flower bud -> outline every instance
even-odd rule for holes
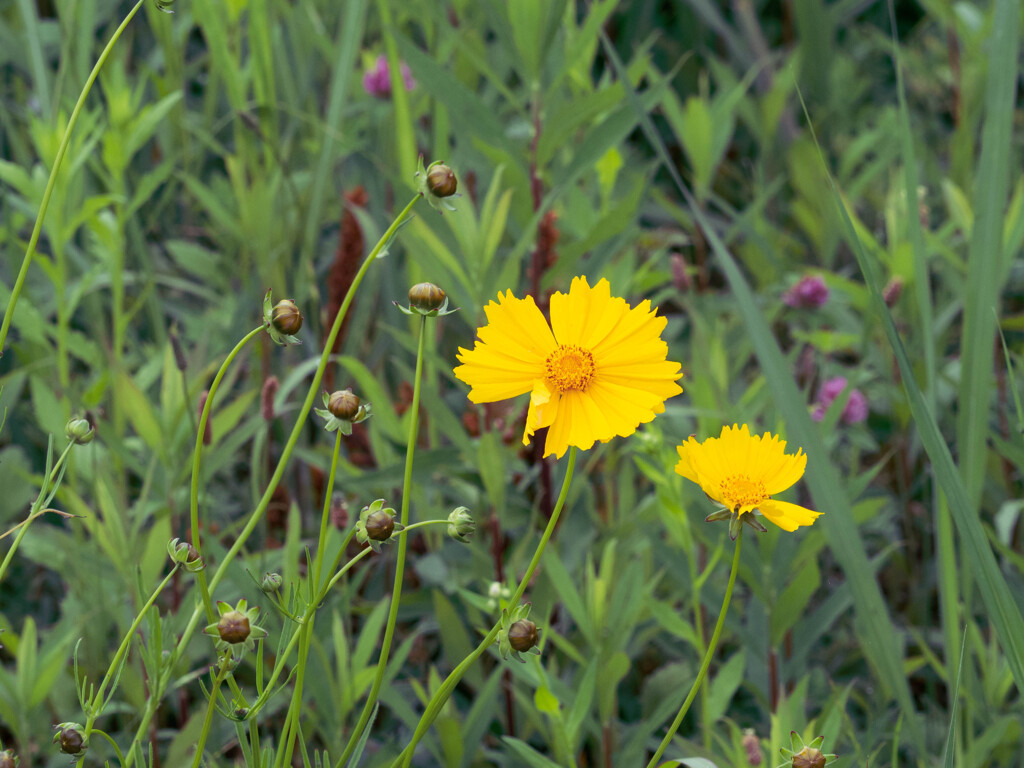
[[[508,630],[508,639],[509,643],[514,650],[521,653],[526,652],[536,646],[539,640],[539,633],[535,624],[531,621],[527,619],[522,619],[513,623]]]
[[[763,758],[760,746],[760,741],[752,728],[744,729],[741,743],[744,750],[748,764],[755,768],[761,764]]]
[[[282,586],[283,580],[281,575],[277,573],[273,573],[267,572],[260,583],[260,588],[263,592],[268,594],[276,592]]]
[[[0,768],[17,768],[20,761],[17,755],[12,750],[5,750],[0,753]]]
[[[369,539],[380,542],[389,540],[394,532],[395,526],[394,517],[386,511],[382,509],[372,512],[367,518],[365,524],[366,532]]]
[[[431,165],[427,172],[427,187],[430,193],[436,197],[442,198],[451,196],[456,194],[457,190],[457,180],[455,175],[451,168],[442,163],[436,163]]]
[[[244,642],[250,636],[250,623],[248,618],[245,614],[235,610],[231,610],[221,616],[216,626],[220,639],[230,644],[236,644]]]
[[[445,301],[446,295],[445,291],[431,283],[425,282],[413,286],[409,291],[408,296],[412,308],[425,311],[431,311],[439,309]]]
[[[464,543],[469,543],[468,536],[472,535],[475,531],[476,527],[475,521],[469,513],[467,507],[458,507],[450,513],[448,520],[449,524],[447,528],[447,532],[450,537]]]
[[[170,541],[167,546],[167,552],[172,561],[185,567],[189,572],[195,573],[205,569],[205,563],[196,548],[190,543],[175,538]]]
[[[792,757],[792,768],[824,768],[826,761],[824,754],[817,749],[805,745],[800,751]]]
[[[898,277],[893,277],[885,287],[883,291],[883,299],[886,305],[891,308],[897,303],[901,295],[904,283],[902,279]]]
[[[274,328],[282,334],[289,336],[293,336],[298,333],[302,326],[303,322],[302,316],[296,304],[291,299],[283,299],[274,306],[272,317],[272,321]]]
[[[82,418],[73,418],[67,422],[65,429],[65,433],[68,440],[77,445],[83,445],[92,441],[95,433],[94,429],[86,419]]]
[[[58,730],[53,739],[54,743],[59,744],[61,752],[77,757],[83,755],[88,747],[88,740],[85,735],[84,728],[81,724],[72,722],[66,722],[55,726]]]
[[[331,394],[328,401],[327,410],[336,418],[348,421],[352,421],[358,415],[361,402],[359,397],[354,394],[350,389],[345,389]]]
[[[837,759],[837,754],[824,754],[820,751],[823,741],[823,736],[819,736],[806,744],[800,735],[792,730],[791,735],[791,749],[782,748],[780,752],[786,761],[778,768],[823,768]]]

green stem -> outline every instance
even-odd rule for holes
[[[144,4],[146,0],[138,0],[135,6],[130,10],[112,36],[98,58],[81,92],[64,131],[44,193],[27,249],[0,327],[0,358],[3,352],[15,308],[36,250],[43,223],[56,182],[58,173],[69,145],[71,134],[87,97],[102,67],[117,41],[131,20]]]
[[[214,680],[201,733],[196,745],[196,750],[194,759],[192,764],[192,768],[200,768],[205,747],[205,744],[208,738],[212,720],[213,713],[216,707],[216,702],[220,687],[227,673],[226,657],[221,662],[218,668],[217,675]]]
[[[312,407],[342,324],[356,292],[370,266],[407,218],[420,197],[418,193],[409,202],[385,232],[362,264],[354,279],[336,316],[330,332],[325,342],[321,358],[304,402],[298,414],[292,431],[282,451],[279,461],[257,506],[219,565],[209,585],[211,594],[226,575],[228,567],[240,551],[262,518],[281,479],[300,436],[306,427],[306,420]],[[195,609],[172,654],[171,667],[178,663],[198,625],[202,614],[201,609]],[[147,708],[137,729],[134,741],[140,741],[158,707],[154,705]],[[161,680],[160,688],[152,696],[158,701],[162,698],[164,689],[170,677]],[[133,750],[126,757],[126,768],[132,768]]]
[[[314,566],[314,571],[312,583],[319,588],[324,554],[326,546],[327,532],[330,515],[332,497],[342,438],[341,430],[337,430],[335,443],[330,470],[324,492],[324,502]]]
[[[89,703],[89,711],[84,733],[87,740],[92,732],[95,720],[101,715],[106,702],[103,701],[106,689],[115,675],[119,674],[119,667],[130,646],[131,641],[145,615],[154,603],[157,597],[171,580],[179,567],[176,563],[167,575],[138,612],[117,651],[99,687]],[[77,768],[82,768],[84,761],[84,755],[78,759]]]
[[[646,768],[654,768],[668,746],[683,720],[706,676],[722,630],[730,602],[739,566],[743,527],[741,525],[737,536],[733,560],[729,578],[721,610],[708,647],[703,659],[698,675],[680,709],[655,753],[649,762]]]
[[[248,342],[264,331],[264,326],[260,325],[252,330],[238,342],[224,360],[212,382],[199,420],[194,451],[190,495],[190,524],[192,544],[198,553],[202,555],[201,541],[199,527],[199,512],[198,507],[199,485],[203,441],[213,402],[222,380],[234,359]],[[208,621],[213,622],[216,618],[212,603],[211,590],[207,586],[204,570],[196,574],[202,596]]]
[[[410,742],[393,764],[393,768],[410,765],[415,748],[425,734],[465,672],[495,641],[501,628],[499,621],[481,642],[448,676],[428,703]],[[542,555],[554,531],[566,500],[573,475],[577,456],[577,449],[574,445],[570,450],[565,477],[553,511],[538,546],[528,567],[509,603],[513,607],[518,605],[538,566]]]
[[[353,753],[361,735],[368,722],[378,697],[385,673],[395,630],[403,583],[407,544],[407,536],[399,539],[393,589],[388,617],[373,684],[357,723],[351,734],[345,749],[336,765],[345,766]],[[418,433],[419,411],[427,317],[421,314],[418,332],[418,343],[412,402],[409,411],[410,418],[404,474],[400,519],[403,528],[408,526],[413,462]]]
[[[1,583],[16,552],[32,521],[41,514],[40,509],[45,498],[49,496],[48,489],[55,480],[71,449],[75,443],[70,442],[60,456],[42,485],[39,493],[33,502],[26,520],[20,524],[20,528],[0,567],[0,581]]]

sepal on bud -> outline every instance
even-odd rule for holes
[[[534,655],[540,655],[540,651],[537,646],[540,631],[533,622],[528,620],[531,607],[530,602],[518,606],[511,612],[507,609],[502,609],[501,628],[498,634],[499,651],[505,660],[510,655],[519,661],[525,663],[521,653],[527,653]]]
[[[167,549],[167,553],[172,561],[183,566],[188,571],[192,573],[196,573],[205,569],[205,562],[193,545],[178,538],[175,538],[168,542]]]
[[[59,744],[61,752],[74,757],[82,757],[88,749],[88,739],[85,734],[85,729],[81,724],[73,722],[64,722],[55,726],[57,731],[52,742]]]
[[[323,409],[314,409],[319,416],[325,419],[324,429],[329,432],[339,431],[344,435],[352,435],[352,425],[363,421],[371,416],[372,405],[368,402],[363,403],[349,388],[329,394],[325,390],[322,394]]]
[[[363,508],[356,524],[356,539],[361,544],[367,544],[376,552],[380,552],[382,543],[387,541],[397,532],[405,527],[394,519],[395,509],[383,506],[386,502],[382,499],[378,499]]]
[[[826,754],[819,751],[825,737],[819,736],[805,744],[801,736],[795,731],[791,731],[791,749],[781,748],[780,752],[786,761],[776,768],[823,768],[837,759],[838,754]]]
[[[275,305],[272,301],[271,290],[268,290],[263,301],[263,316],[264,326],[274,342],[280,345],[303,343],[295,336],[301,328],[303,320],[301,313],[295,303],[289,299],[282,300]]]
[[[475,532],[476,524],[466,507],[460,506],[455,509],[449,514],[448,519],[447,533],[449,537],[463,543],[469,543],[469,536]]]
[[[418,158],[418,168],[416,173],[417,187],[420,193],[431,206],[442,213],[444,209],[455,212],[456,208],[447,202],[446,198],[455,196],[457,191],[457,179],[450,167],[440,161],[433,162],[425,168],[422,155]]]

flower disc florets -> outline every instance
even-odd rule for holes
[[[220,652],[231,649],[233,657],[237,659],[236,650],[252,650],[255,646],[255,641],[266,637],[268,632],[255,624],[260,610],[257,606],[249,608],[244,597],[233,607],[227,603],[218,600],[219,620],[206,626],[203,631],[206,635],[218,638],[217,647]]]
[[[282,345],[303,343],[295,336],[302,327],[303,318],[296,304],[290,299],[283,300],[273,305],[271,292],[269,289],[263,301],[263,319],[265,328],[275,343]]]
[[[54,737],[53,742],[59,744],[61,752],[76,757],[84,756],[88,748],[88,739],[85,735],[84,727],[80,723],[70,722],[65,722],[56,725],[57,732]]]
[[[520,653],[528,653],[532,655],[540,655],[540,651],[537,645],[540,631],[533,622],[528,620],[531,605],[528,603],[517,606],[511,613],[508,609],[503,609],[500,629],[497,637],[499,645],[499,651],[505,660],[510,655],[517,660],[525,663],[525,659],[521,657]]]
[[[382,543],[388,541],[396,531],[401,531],[404,527],[394,519],[395,510],[384,506],[385,502],[383,499],[377,499],[369,505],[363,508],[356,524],[356,538],[359,543],[368,545],[376,552],[380,552]]]
[[[368,402],[364,404],[349,388],[329,394],[325,390],[322,394],[323,409],[314,409],[319,416],[325,419],[324,429],[329,432],[339,431],[344,435],[352,435],[352,425],[363,421],[371,416],[372,405]]]

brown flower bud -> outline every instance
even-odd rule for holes
[[[446,297],[445,291],[432,283],[424,282],[413,286],[409,291],[408,295],[411,306],[416,309],[427,311],[439,309],[442,305]]]
[[[455,194],[457,190],[457,180],[455,175],[451,168],[444,164],[434,164],[429,170],[427,174],[427,187],[434,196],[442,198],[451,196]]]
[[[13,751],[9,750],[0,751],[0,768],[17,768],[19,761],[19,759]]]
[[[826,758],[822,752],[809,746],[804,746],[800,751],[793,756],[792,763],[793,768],[823,768],[826,764]]]
[[[522,619],[513,623],[508,631],[508,640],[513,650],[520,652],[526,652],[538,644],[539,638],[539,633],[535,624],[531,621],[527,619]]]
[[[85,751],[86,741],[83,730],[81,725],[74,723],[64,723],[53,740],[58,744],[62,753],[78,756]]]
[[[249,636],[250,632],[250,623],[248,617],[244,614],[234,609],[223,614],[220,618],[217,624],[217,631],[220,639],[228,643],[235,644],[244,642]]]
[[[351,389],[345,389],[331,394],[329,398],[327,408],[330,413],[337,418],[349,421],[353,420],[358,414],[361,402],[359,397],[352,393]]]
[[[367,518],[365,524],[367,536],[374,541],[387,541],[391,536],[395,527],[394,519],[392,515],[382,509],[371,513]]]
[[[303,320],[302,316],[296,304],[291,299],[286,299],[277,303],[273,309],[272,318],[272,322],[276,330],[285,335],[294,336],[302,328]]]

